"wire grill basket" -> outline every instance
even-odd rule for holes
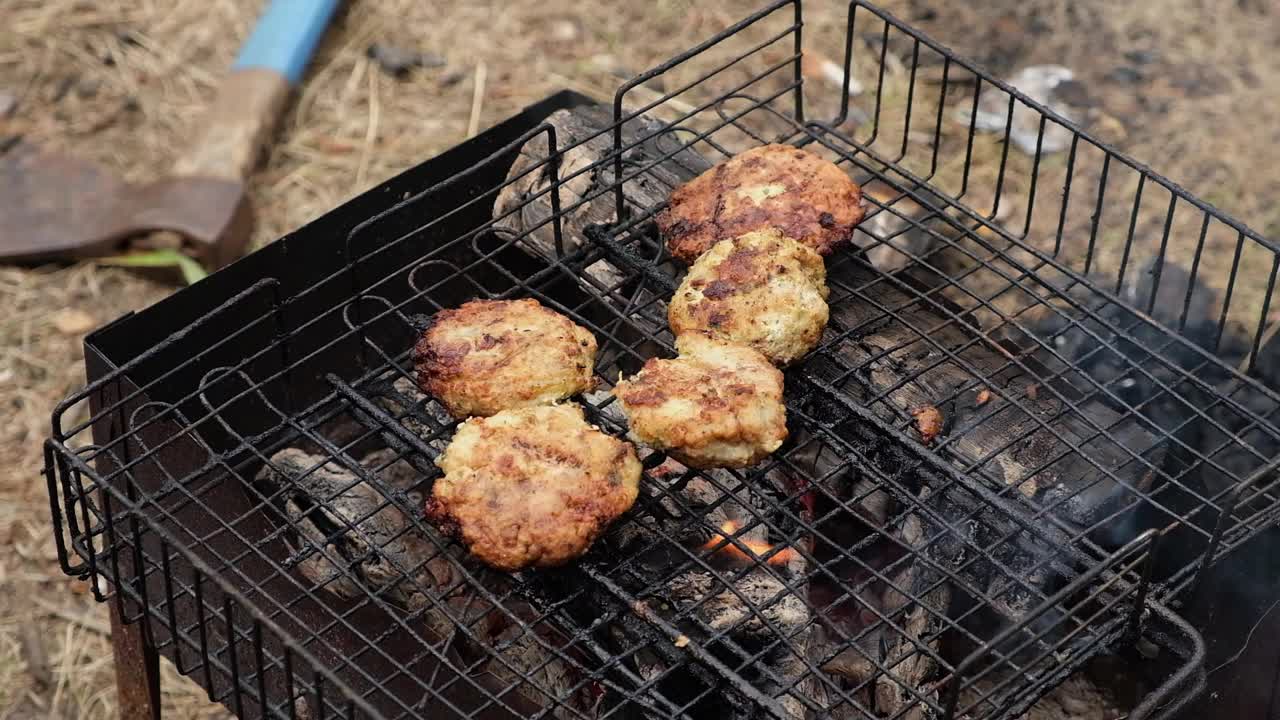
[[[804,75],[801,3],[775,3],[619,88],[610,109],[568,97],[534,109],[378,189],[195,287],[99,332],[88,341],[89,386],[55,410],[46,470],[63,571],[84,577],[159,649],[242,717],[807,717],[1013,717],[1100,651],[1126,649],[1142,636],[1168,650],[1155,672],[1162,682],[1131,715],[1170,714],[1198,688],[1201,641],[1165,604],[1192,588],[1199,572],[1275,522],[1278,395],[1269,384],[1267,323],[1277,266],[1275,246],[868,4],[852,2],[846,17],[842,84],[834,101]],[[409,349],[434,312],[475,297],[533,297],[589,328],[601,342],[597,372],[605,383],[672,349],[663,309],[678,276],[650,222],[673,185],[741,150],[767,142],[788,142],[827,156],[865,185],[870,206],[854,249],[828,259],[832,320],[820,348],[786,374],[791,440],[766,463],[746,471],[694,471],[649,454],[640,501],[581,561],[559,570],[504,575],[483,568],[424,520],[421,504],[455,424],[413,385]],[[607,392],[583,398],[590,420],[614,435],[625,429]],[[949,420],[937,439],[919,437],[913,413],[934,406]],[[1002,133],[980,134],[994,97],[1005,117]],[[1034,153],[1020,154],[1015,131],[1031,123]],[[1043,151],[1066,135],[1064,154]]]

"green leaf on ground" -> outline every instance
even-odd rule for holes
[[[134,267],[177,267],[180,271],[185,282],[190,285],[205,277],[209,274],[199,262],[175,249],[157,249],[152,251],[141,252],[103,258],[98,261],[102,264],[111,266]]]

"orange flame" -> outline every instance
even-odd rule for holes
[[[718,555],[726,556],[736,560],[757,562],[775,547],[763,541],[739,537],[731,540],[729,536],[737,532],[739,528],[736,522],[727,519],[722,525],[719,533],[713,534],[712,538],[702,546],[702,550],[713,551]],[[766,562],[773,565],[784,565],[797,555],[793,548],[785,547],[770,555]],[[744,546],[751,554],[744,551]]]

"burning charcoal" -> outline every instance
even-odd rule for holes
[[[806,484],[820,480],[824,488],[812,490],[801,497],[811,517],[832,518],[829,522],[819,522],[819,530],[828,536],[839,537],[841,531],[857,524],[847,522],[848,518],[834,515],[831,505],[837,501],[853,503],[853,512],[871,527],[883,527],[888,521],[894,506],[893,499],[885,490],[877,486],[875,479],[867,474],[860,472],[828,443],[817,438],[808,430],[801,428],[792,435],[796,448],[789,455],[794,465],[810,470],[812,480],[800,478]]]
[[[1209,411],[1209,417],[1224,429],[1205,423],[1199,441],[1199,451],[1213,462],[1223,467],[1222,472],[1206,462],[1199,467],[1202,485],[1211,498],[1220,498],[1239,483],[1246,480],[1280,454],[1280,440],[1274,432],[1264,429],[1249,413],[1280,427],[1280,403],[1235,379],[1218,385],[1217,392],[1232,402],[1215,403]],[[1275,336],[1259,350],[1253,374],[1271,390],[1279,392],[1280,336]],[[1248,515],[1250,508],[1260,505],[1249,501],[1260,491],[1270,490],[1270,497],[1276,496],[1275,477],[1259,479],[1253,486],[1242,491],[1242,502],[1237,515]]]
[[[354,411],[365,423],[380,430],[384,441],[403,456],[415,469],[428,476],[438,475],[439,471],[434,462],[434,456],[444,452],[452,437],[455,422],[443,405],[423,393],[412,379],[400,376],[392,382],[373,385],[370,391],[373,400],[412,434],[416,436],[434,452],[433,457],[425,457],[406,442],[402,436],[373,419],[366,417],[358,408]]]
[[[1207,464],[1202,465],[1200,475],[1203,488],[1210,498],[1224,498],[1225,494],[1246,480],[1280,454],[1280,440],[1273,431],[1265,430],[1245,412],[1252,413],[1273,424],[1280,426],[1280,404],[1268,397],[1248,390],[1236,392],[1229,388],[1223,388],[1224,394],[1230,394],[1234,401],[1243,407],[1243,412],[1225,404],[1216,406],[1210,411],[1210,417],[1225,428],[1229,436],[1211,425],[1204,428],[1199,449],[1213,462],[1223,467],[1225,473]],[[1261,490],[1270,489],[1270,496],[1275,497],[1274,477],[1259,479],[1251,489],[1242,490],[1242,502],[1237,514],[1248,515],[1249,502]]]
[[[859,708],[848,708],[848,717],[884,716],[889,717],[922,717],[918,700],[905,691],[905,687],[917,688],[927,696],[930,691],[924,690],[936,668],[926,648],[936,653],[950,603],[951,590],[935,571],[898,553],[880,556],[878,570],[890,578],[890,583],[872,581],[871,571],[855,566],[843,586],[857,589],[856,595],[839,602],[831,602],[828,594],[842,592],[815,579],[809,599],[818,603],[822,622],[812,639],[811,658],[846,690],[863,687],[857,698]],[[926,527],[916,515],[908,515],[893,532],[918,552],[928,552]],[[889,676],[877,668],[877,664],[889,668]]]
[[[822,545],[814,551],[820,561],[844,580],[838,585],[831,584],[826,573],[811,578],[809,601],[816,603],[822,620],[810,639],[809,658],[846,689],[864,686],[857,703],[862,709],[850,705],[836,694],[827,700],[834,717],[865,717],[868,711],[891,717],[905,711],[909,717],[920,710],[911,706],[919,702],[904,691],[902,687],[924,687],[934,671],[934,662],[921,647],[936,648],[950,602],[950,591],[946,583],[939,583],[937,572],[907,558],[899,545],[883,540],[881,549],[868,550],[857,564],[835,559],[842,551],[872,533],[898,537],[905,546],[930,555],[936,548],[927,542],[931,534],[917,515],[909,515],[890,526],[889,521],[893,500],[880,488],[868,493],[867,486],[875,487],[870,478],[840,476],[835,470],[847,467],[847,463],[831,468],[828,452],[808,452],[814,464],[805,469],[824,479],[829,492],[817,493],[813,515],[832,519],[819,523],[818,530],[837,545]],[[862,522],[832,513],[830,489],[840,496],[860,499],[852,509]],[[873,659],[891,666],[892,677],[877,671]],[[893,585],[873,580],[873,569],[888,575]],[[838,601],[848,587],[856,589],[856,594]]]
[[[571,252],[585,242],[585,227],[614,221],[615,206],[612,192],[602,192],[612,184],[612,167],[598,164],[612,152],[612,136],[598,132],[612,122],[608,108],[585,107],[555,112],[546,121],[556,126],[557,142],[562,148],[587,139],[584,143],[565,152],[555,170],[559,184],[559,200],[564,212],[562,228],[565,251]],[[520,247],[541,258],[557,258],[550,188],[552,167],[546,161],[546,137],[537,137],[524,146],[509,175],[513,183],[501,189],[494,206],[495,227],[521,237]],[[625,160],[634,165],[675,155],[627,184],[630,199],[637,207],[653,207],[663,203],[673,188],[691,179],[708,166],[704,159],[664,133],[662,124],[641,115],[623,124],[623,142],[634,146]],[[601,260],[586,267],[579,281],[592,287],[588,291],[600,295],[600,288],[618,288],[624,277],[610,262]],[[535,203],[527,199],[538,194]]]
[[[343,598],[358,598],[370,589],[400,598],[410,591],[403,581],[418,572],[423,560],[436,554],[427,539],[409,527],[408,519],[376,489],[359,480],[357,475],[333,462],[289,448],[276,453],[257,479],[273,487],[285,488],[284,517],[297,534],[293,549],[299,572],[319,587]],[[370,468],[383,468],[383,479],[403,484],[416,475],[406,464],[396,461],[388,450],[367,457],[363,463]]]
[[[1216,292],[1199,284],[1183,267],[1155,259],[1143,265],[1123,298],[1143,313],[1150,307],[1150,319],[1186,336],[1190,344],[1174,338],[1141,315],[1116,304],[1087,297],[1086,308],[1094,317],[1079,317],[1073,312],[1054,313],[1039,323],[1035,332],[1062,357],[1046,360],[1049,369],[1064,373],[1073,386],[1122,413],[1135,415],[1167,442],[1169,451],[1159,467],[1162,476],[1172,477],[1179,485],[1160,489],[1154,476],[1141,476],[1131,487],[1143,494],[1159,490],[1161,504],[1173,510],[1194,508],[1201,503],[1192,492],[1212,497],[1225,491],[1233,480],[1206,467],[1203,472],[1194,469],[1203,465],[1193,454],[1197,446],[1209,453],[1221,447],[1224,437],[1204,420],[1204,409],[1216,406],[1218,414],[1232,414],[1212,402],[1213,386],[1228,382],[1229,371],[1205,355],[1217,353],[1226,364],[1235,365],[1247,352],[1247,343],[1233,332],[1223,332],[1219,341]],[[1142,510],[1135,494],[1102,481],[1084,495],[1105,501],[1100,508],[1110,512],[1121,510],[1116,501],[1133,510],[1111,521],[1100,540],[1110,547],[1122,545],[1147,526],[1165,525],[1168,511]],[[1244,430],[1239,413],[1219,420],[1228,427]],[[1236,454],[1227,450],[1224,459],[1247,462],[1248,453]],[[1151,515],[1144,520],[1133,513]],[[1118,328],[1121,332],[1112,331],[1106,323]],[[1217,438],[1201,438],[1205,432]]]
[[[939,213],[949,206],[934,193],[922,188],[908,193],[905,189],[895,189],[880,181],[871,181],[862,187],[863,195],[874,199],[876,205],[869,209],[870,216],[857,226],[853,236],[854,243],[866,251],[868,259],[874,267],[883,272],[892,272],[917,262],[912,256],[926,257],[935,244],[933,233],[937,231]]]
[[[1126,716],[1118,709],[1116,699],[1088,678],[1085,673],[1081,672],[1068,678],[1042,698],[1024,714],[1018,716],[1013,720],[1113,720]],[[971,688],[962,692],[958,704],[959,709],[974,706],[980,711],[991,706],[981,699],[998,690],[995,681],[983,678]]]
[[[770,504],[756,494],[790,495],[789,481],[781,470],[748,480],[726,470],[693,471],[668,458],[652,470],[644,489],[662,511],[652,514],[660,526],[656,528],[650,523],[620,522],[610,531],[608,540],[618,546],[618,554],[635,554],[638,548],[665,544],[654,532],[658,530],[705,560],[716,572],[712,573],[678,553],[654,549],[626,584],[656,613],[675,622],[680,615],[693,621],[683,631],[699,643],[709,633],[723,634],[724,652],[736,655],[751,648],[775,646],[743,671],[763,690],[776,697],[791,717],[802,717],[802,704],[795,694],[795,685],[809,672],[803,658],[812,622],[804,594],[805,558],[792,547],[769,540],[765,526],[758,524],[758,507]],[[637,657],[637,673],[642,677],[656,677],[666,666],[662,658],[648,653]],[[790,638],[788,643],[777,643],[775,632]]]
[[[1203,362],[1197,353],[1172,339],[1141,316],[1091,294],[1085,300],[1084,314],[1069,309],[1053,313],[1039,322],[1034,331],[1068,362],[1094,382],[1088,383],[1076,378],[1072,382],[1086,392],[1095,391],[1094,383],[1107,389],[1119,399],[1108,401],[1120,409],[1142,405],[1161,393],[1160,384],[1177,383],[1177,369],[1190,369]],[[1179,324],[1185,288],[1190,279],[1186,272],[1176,265],[1165,265],[1157,287],[1151,264],[1138,273],[1138,281],[1126,291],[1124,299],[1142,310],[1152,305],[1152,319],[1175,329]],[[1186,333],[1195,344],[1207,349],[1212,340],[1215,321],[1209,312],[1214,299],[1211,291],[1196,287],[1185,320]],[[1112,331],[1108,325],[1117,327],[1120,332]]]
[[[904,688],[915,688],[927,696],[937,697],[936,690],[925,689],[936,668],[934,660],[922,646],[936,653],[951,601],[951,587],[940,581],[939,574],[922,563],[912,563],[901,569],[894,578],[898,587],[908,589],[918,601],[912,600],[891,587],[886,589],[884,600],[886,611],[903,630],[890,632],[884,644],[883,661],[892,674],[877,676],[874,696],[876,713],[889,717],[924,718],[924,710]],[[925,525],[916,514],[904,518],[901,533],[903,540],[918,551],[927,553]]]
[[[764,572],[751,572],[743,580],[735,582],[731,589],[719,579],[705,573],[688,573],[681,576],[668,587],[672,597],[683,607],[696,600],[704,605],[697,610],[713,632],[730,631],[744,639],[769,640],[773,631],[770,624],[783,632],[800,630],[808,620],[808,612],[802,599],[788,590],[781,578]],[[745,557],[729,553],[730,557]]]
[[[1263,337],[1264,341],[1258,351],[1252,374],[1261,380],[1265,386],[1280,393],[1280,333],[1276,333],[1276,328],[1273,324],[1266,332],[1272,333],[1268,339],[1264,333]]]
[[[487,673],[497,679],[499,688],[511,688],[534,703],[545,703],[547,691],[566,704],[552,713],[557,718],[579,717],[593,702],[576,666],[553,654],[547,647],[564,648],[569,643],[528,604],[511,599],[498,609],[476,594],[474,586],[483,586],[500,597],[510,592],[508,580],[473,563],[458,546],[447,543],[418,517],[411,518],[387,498],[388,493],[402,492],[416,510],[420,505],[422,475],[387,449],[365,456],[360,465],[386,485],[374,487],[337,462],[289,448],[279,451],[257,477],[259,483],[284,492],[284,519],[297,538],[290,541],[299,573],[320,588],[342,599],[361,599],[374,593],[420,618],[416,621],[438,641],[453,636],[452,646],[475,674]],[[516,619],[535,624],[533,633],[521,628]],[[458,626],[470,629],[471,635],[458,633]]]
[[[609,426],[620,429],[626,427],[626,418],[621,409],[620,404],[613,400],[612,392],[605,390],[596,390],[582,394],[582,398],[589,412]],[[637,450],[643,459],[651,452],[646,448],[637,445]]]
[[[378,396],[379,403],[390,412],[394,413],[408,429],[426,440],[431,447],[442,452],[448,445],[449,437],[442,437],[444,429],[453,426],[453,420],[445,408],[422,392],[414,381],[406,377],[401,377],[394,380],[393,387],[396,392]],[[413,403],[406,407],[401,400],[407,398]]]
[[[1109,303],[1091,294],[1084,299],[1085,314],[1069,309],[1049,314],[1034,328],[1034,332],[1053,347],[1062,358],[1119,398],[1118,407],[1142,405],[1167,392],[1161,386],[1177,385],[1184,371],[1215,370],[1198,351],[1174,339],[1139,315],[1118,304]],[[1151,319],[1187,336],[1192,344],[1207,352],[1215,352],[1213,344],[1217,334],[1216,293],[1198,284],[1193,285],[1184,319],[1183,308],[1192,279],[1185,269],[1173,263],[1158,264],[1154,259],[1140,269],[1136,282],[1126,289],[1124,300],[1143,311],[1151,307]],[[1228,335],[1220,351],[1238,360],[1238,343]],[[1095,388],[1078,380],[1072,382],[1088,393]],[[1169,413],[1153,412],[1149,416],[1169,418]],[[1112,331],[1107,324],[1118,328],[1120,332]],[[1172,414],[1184,417],[1185,411]]]
[[[1009,364],[1003,355],[986,345],[975,345],[963,327],[930,316],[889,323],[874,304],[854,301],[832,306],[833,328],[877,328],[873,334],[852,337],[835,345],[829,353],[811,357],[803,368],[821,389],[830,377],[840,382],[815,396],[813,412],[853,431],[858,423],[853,413],[870,398],[880,397],[869,408],[886,423],[896,425],[915,411],[974,382],[974,372],[951,362],[939,362],[912,326],[937,328],[928,341],[952,349],[987,382],[998,383],[1012,396],[1012,401],[976,406],[968,402],[948,403],[946,415],[952,436],[941,451],[953,462],[978,468],[974,477],[992,489],[1012,487],[1027,501],[1051,506],[1067,525],[1088,528],[1105,516],[1087,501],[1104,501],[1142,482],[1142,465],[1131,461],[1136,454],[1161,463],[1165,452],[1160,440],[1137,422],[1123,422],[1123,416],[1098,401],[1066,405],[1058,392],[1019,392],[1040,380]],[[877,303],[912,305],[911,293],[880,285]],[[1118,468],[1121,484],[1099,479],[1093,465],[1081,452],[1105,466]],[[870,281],[870,270],[848,266],[847,286],[858,287]],[[1094,427],[1114,428],[1109,436],[1098,435]],[[894,466],[885,466],[886,473],[900,473]],[[879,442],[860,436],[858,442]],[[898,348],[889,354],[879,348]],[[992,511],[978,509],[980,517]]]
[[[788,565],[757,567],[731,579],[724,573],[750,563],[734,553],[721,551],[713,555],[711,562],[722,570],[716,574],[687,570],[651,593],[665,614],[693,614],[697,625],[685,631],[696,636],[708,633],[724,633],[723,653],[738,655],[753,648],[772,647],[769,651],[749,664],[743,673],[764,691],[777,698],[790,717],[803,717],[802,703],[794,695],[794,686],[807,672],[802,655],[810,633],[810,612],[804,598],[789,586],[798,576],[791,568],[797,564],[788,558]],[[778,637],[788,638],[788,642],[779,644]]]
[[[548,705],[550,697],[562,704],[550,712],[550,716],[562,720],[591,717],[599,694],[597,685],[586,681],[579,669],[585,666],[585,660],[564,635],[550,625],[532,605],[518,600],[507,600],[499,612],[482,600],[470,596],[465,603],[456,597],[449,600],[455,611],[454,616],[473,629],[482,646],[472,639],[459,637],[460,653],[477,674],[484,673],[493,676],[496,693],[512,687],[531,705]],[[500,581],[483,580],[494,592],[506,590]],[[570,663],[552,653],[552,647],[572,658]],[[516,618],[534,629],[531,633],[516,622]]]

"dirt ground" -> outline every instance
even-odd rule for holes
[[[607,99],[622,78],[645,69],[732,23],[756,4],[723,0],[575,3],[553,0],[534,3],[364,0],[351,3],[327,37],[250,190],[260,218],[253,242],[264,244],[401,170],[432,156],[552,91],[568,87]],[[1088,95],[1089,119],[1097,134],[1267,235],[1280,233],[1280,171],[1274,162],[1280,57],[1271,51],[1280,28],[1280,13],[1265,3],[1197,0],[1115,3],[1098,0],[997,0],[985,3],[943,3],[936,0],[886,0],[886,8],[1002,76],[1027,64],[1056,63],[1071,67]],[[0,544],[12,550],[0,553],[0,718],[114,718],[114,686],[104,607],[93,603],[84,586],[59,574],[52,544],[40,449],[52,405],[83,382],[80,342],[87,330],[171,293],[173,288],[88,262],[68,266],[0,267],[0,374],[0,398],[9,419],[0,427]],[[81,0],[4,0],[0,5],[0,92],[18,103],[10,118],[0,109],[0,143],[14,135],[94,160],[137,181],[159,176],[173,162],[263,3],[252,0],[85,2]],[[164,700],[168,718],[221,718],[227,713],[165,665]],[[845,7],[817,1],[804,5],[810,47],[839,59]],[[436,54],[445,64],[393,78],[365,56],[373,41]],[[983,172],[992,173],[998,153],[978,153]]]

